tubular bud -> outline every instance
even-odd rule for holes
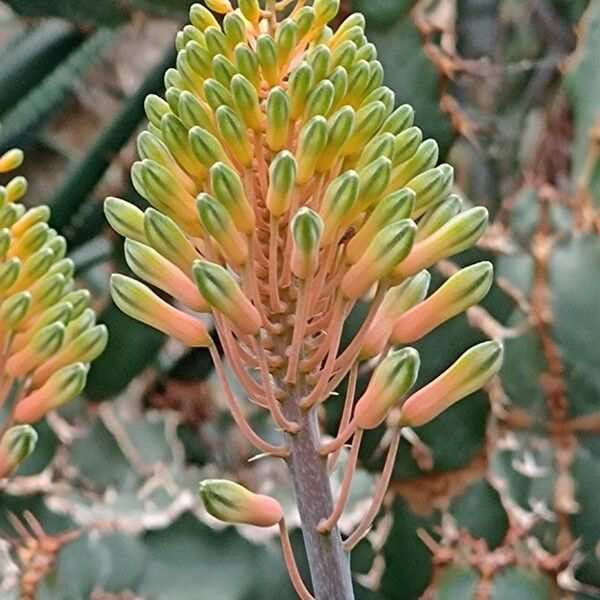
[[[129,277],[118,274],[112,274],[110,284],[112,297],[115,303],[125,314],[177,339],[187,346],[194,347],[208,346],[211,341],[205,325],[197,319],[173,307],[160,298],[145,285]]]
[[[116,232],[122,236],[144,243],[146,242],[146,238],[144,230],[144,213],[132,204],[116,197],[107,197],[104,203],[104,213],[110,225]]]
[[[448,195],[453,183],[453,168],[445,164],[424,172],[412,179],[406,186],[414,191],[417,196],[413,216],[417,218],[433,207],[440,203]]]
[[[256,89],[249,80],[239,73],[232,77],[231,82],[231,91],[236,105],[245,122],[246,126],[256,132],[260,131],[262,120],[262,113],[260,108],[258,95]]]
[[[18,402],[15,408],[15,421],[19,423],[33,423],[44,417],[47,413],[64,405],[76,398],[84,389],[87,377],[88,366],[81,363],[76,363],[65,367],[54,373],[43,386],[33,392]]]
[[[428,139],[421,143],[414,155],[394,169],[392,173],[392,185],[397,188],[404,186],[413,178],[420,173],[434,166],[437,161],[439,153],[439,149],[436,141],[432,139]]]
[[[38,436],[35,430],[29,425],[16,425],[8,429],[4,434],[0,440],[0,479],[11,476],[33,451],[38,440]],[[0,172],[2,166],[0,161]]]
[[[25,316],[30,308],[31,302],[31,294],[26,291],[12,295],[3,300],[0,306],[0,329],[5,333],[14,329]]]
[[[391,113],[384,122],[381,128],[381,133],[389,132],[396,136],[412,126],[414,121],[414,110],[409,104],[403,104]]]
[[[391,409],[408,391],[414,384],[418,374],[420,363],[418,352],[413,348],[408,347],[392,352],[381,362],[374,372],[368,385],[367,389],[357,402],[354,413],[353,421],[360,429],[372,429],[380,425],[385,419]]]
[[[319,158],[316,168],[317,172],[324,173],[331,169],[335,161],[340,156],[340,151],[353,132],[355,120],[355,114],[353,109],[349,106],[345,106],[339,110],[329,118],[327,125],[328,131],[327,143]]]
[[[394,168],[410,159],[417,151],[422,141],[422,131],[417,126],[411,126],[396,136],[395,149]]]
[[[219,140],[208,131],[199,127],[193,127],[189,132],[189,138],[192,151],[197,159],[209,170],[215,163],[220,162],[226,164],[231,164]]]
[[[245,18],[251,23],[256,26],[258,24],[260,16],[260,8],[258,0],[238,0],[238,4],[240,11]]]
[[[22,163],[24,159],[24,155],[21,149],[13,148],[0,155],[0,173],[5,173],[13,170],[19,167]]]
[[[394,281],[401,281],[421,270],[428,267],[445,258],[461,252],[474,245],[486,228],[488,220],[488,211],[483,207],[476,207],[454,217],[430,236],[415,244],[408,257],[394,269],[393,277]]]
[[[233,169],[222,163],[215,163],[210,170],[210,180],[214,196],[225,206],[237,228],[241,233],[250,234],[254,230],[255,224],[255,215],[246,195],[241,181],[238,175]]]
[[[338,232],[348,214],[352,209],[356,202],[358,197],[359,177],[356,172],[351,170],[345,172],[330,183],[325,193],[319,212],[324,224],[324,230],[321,243],[322,247],[330,243]]]
[[[288,210],[294,190],[296,180],[297,168],[296,162],[294,157],[289,151],[285,150],[274,157],[269,169],[269,186],[266,201],[266,206],[273,217],[280,217]]]
[[[201,293],[211,306],[223,314],[240,332],[256,336],[260,330],[261,322],[258,311],[248,299],[228,271],[219,265],[200,260],[194,263],[193,270],[197,286]]]
[[[415,242],[418,242],[428,237],[443,226],[447,222],[459,214],[461,209],[461,199],[457,196],[452,194],[447,199],[425,213],[419,221],[417,227]]]
[[[447,370],[427,385],[410,396],[403,405],[400,421],[401,426],[417,427],[429,422],[453,404],[484,386],[499,370],[502,364],[503,350],[502,345],[496,341],[489,341],[477,345],[467,351]]]
[[[266,138],[268,147],[274,152],[278,152],[284,148],[286,144],[289,132],[290,110],[291,110],[289,97],[283,89],[279,87],[274,87],[269,94],[267,101],[266,116],[267,123]]]
[[[296,159],[298,168],[297,177],[297,185],[300,186],[304,184],[313,176],[319,156],[325,146],[327,139],[327,121],[321,116],[315,116],[301,129],[298,142],[298,147],[296,153]]]
[[[194,3],[190,8],[190,12],[189,14],[191,23],[201,31],[204,31],[207,27],[214,26],[218,28],[219,26],[218,22],[211,12],[205,7],[198,3]]]
[[[306,99],[313,85],[314,78],[312,68],[305,62],[300,65],[290,74],[289,79],[288,91],[291,108],[290,116],[292,120],[297,120],[304,110]]]
[[[248,79],[254,86],[258,90],[260,90],[260,76],[258,60],[255,53],[245,44],[238,44],[235,49],[235,56],[234,60],[238,72]]]
[[[406,219],[388,225],[377,234],[366,248],[363,255],[348,271],[341,282],[341,291],[347,299],[357,299],[366,294],[370,287],[393,270],[395,266],[405,258],[411,250],[416,226],[411,220]]]
[[[247,130],[245,126],[235,112],[227,106],[220,106],[215,113],[218,131],[221,137],[230,148],[235,149],[235,156],[243,166],[247,168],[251,166],[253,155],[253,149],[248,139]]]
[[[314,275],[318,265],[318,256],[319,246],[323,231],[323,222],[320,216],[312,210],[306,207],[302,207],[294,216],[291,222],[291,230],[293,243],[291,261],[291,269],[295,276],[302,280]]]
[[[284,19],[279,25],[275,35],[275,41],[277,49],[278,65],[279,69],[283,68],[290,59],[297,43],[298,37],[298,25],[291,19]]]
[[[271,87],[279,84],[279,66],[276,42],[270,35],[262,34],[257,38],[256,53],[263,77]]]
[[[347,155],[351,155],[356,153],[364,147],[381,125],[385,116],[386,109],[384,104],[379,101],[375,101],[359,109],[356,113],[355,126],[352,134],[344,146],[342,154]],[[352,84],[349,82],[349,89],[352,89]]]
[[[277,524],[282,518],[282,508],[274,498],[254,493],[239,484],[226,480],[209,479],[201,482],[199,488],[200,495],[206,509],[214,518],[227,523],[247,524],[262,527],[269,527]]]

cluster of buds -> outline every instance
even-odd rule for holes
[[[338,502],[316,527],[322,536],[340,536],[335,525],[344,507],[363,430],[377,427],[405,400],[418,375],[419,354],[407,346],[482,299],[492,283],[492,266],[485,261],[460,270],[428,298],[429,266],[473,246],[487,225],[487,212],[482,206],[462,211],[460,199],[451,193],[454,172],[448,164],[438,165],[438,145],[413,124],[413,109],[405,104],[396,108],[394,92],[383,84],[383,71],[374,46],[365,38],[363,15],[351,14],[335,31],[328,25],[337,15],[340,0],[316,0],[309,6],[302,0],[239,0],[237,9],[227,0],[205,0],[212,12],[198,3],[191,7],[189,23],[176,35],[177,65],[166,72],[166,97],[148,96],[145,106],[150,126],[138,137],[139,160],[131,169],[134,187],[151,205],[145,212],[118,198],[108,198],[104,207],[108,221],[124,238],[127,263],[136,276],[174,299],[172,304],[145,283],[124,275],[112,276],[113,301],[126,313],[189,345],[209,347],[234,419],[253,445],[263,452],[291,459],[306,430],[317,423],[310,417],[345,379],[347,392],[338,435],[326,443],[312,430],[312,448],[318,460],[334,462],[342,446],[352,437],[351,456]],[[454,402],[484,384],[500,368],[501,346],[493,341],[470,350],[449,371],[408,399],[392,426],[395,434],[371,511],[345,544],[350,549],[369,527],[389,478],[401,427],[422,425]],[[280,447],[266,442],[252,430],[225,377],[220,356],[204,324],[194,313],[210,312],[227,361],[249,400],[269,412],[287,442]],[[265,525],[277,523],[281,510],[263,501],[258,512],[239,506],[256,497],[212,480],[201,488],[209,511],[218,504],[229,508],[212,511],[223,518]],[[358,301],[371,305],[350,345],[340,349],[342,326]],[[356,379],[360,364],[376,367],[365,393],[355,402]]]
[[[0,426],[0,478],[10,476],[34,448],[37,436],[31,425],[53,410],[75,398],[84,388],[89,363],[103,351],[107,340],[106,326],[95,324],[95,313],[89,306],[90,296],[88,291],[74,289],[74,264],[66,255],[66,240],[47,224],[51,212],[45,205],[29,209],[19,202],[26,192],[27,184],[23,177],[17,175],[0,188],[0,404],[5,416]],[[12,171],[22,163],[23,155],[19,149],[12,149],[0,156],[0,175]]]

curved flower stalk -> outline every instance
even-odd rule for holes
[[[30,425],[76,397],[84,387],[89,363],[103,351],[107,340],[106,326],[95,324],[95,313],[89,306],[90,295],[86,290],[75,290],[73,279],[74,264],[66,256],[66,240],[47,225],[51,211],[45,205],[29,209],[19,202],[27,190],[27,181],[18,175],[0,187],[0,407],[5,417],[0,423],[0,478],[10,476],[33,450],[38,436]],[[22,163],[23,153],[16,148],[0,156],[0,175],[12,171]]]
[[[321,600],[354,598],[347,550],[364,536],[382,504],[399,441],[400,426],[423,424],[457,399],[485,383],[499,367],[500,345],[491,341],[497,360],[481,362],[481,350],[463,360],[458,372],[443,378],[412,398],[400,422],[392,423],[394,433],[385,467],[366,518],[344,543],[336,526],[349,492],[363,432],[387,421],[393,407],[400,406],[418,377],[419,355],[412,347],[401,348],[482,299],[493,281],[490,263],[482,262],[460,271],[427,299],[429,276],[426,270],[440,260],[471,247],[487,226],[487,213],[483,207],[461,212],[460,199],[449,195],[453,181],[452,167],[437,164],[438,148],[434,140],[422,140],[422,131],[413,125],[413,109],[407,105],[395,107],[394,92],[385,86],[375,47],[364,37],[364,18],[360,14],[351,14],[335,31],[328,25],[338,12],[338,0],[240,0],[236,9],[226,0],[207,0],[212,11],[196,3],[189,12],[191,22],[177,36],[177,66],[165,73],[166,97],[149,96],[146,101],[149,128],[137,140],[141,159],[132,167],[133,184],[151,205],[145,212],[117,198],[106,199],[105,212],[114,229],[125,237],[126,260],[136,276],[174,298],[174,307],[147,285],[124,275],[112,276],[113,299],[129,315],[153,326],[189,346],[208,346],[212,354],[232,415],[248,439],[258,450],[287,460],[295,487],[315,597]],[[220,355],[201,320],[193,312],[211,312],[224,353],[249,400],[270,413],[285,442],[276,446],[260,438],[246,421],[244,408],[233,395],[223,371]],[[318,420],[319,406],[347,379],[347,393],[338,434],[332,441],[324,441]],[[217,517],[236,522],[236,504],[244,494],[230,486],[203,486],[203,498],[210,489],[229,490],[238,500],[230,502],[217,494],[207,506]],[[345,348],[339,348],[344,322],[358,301],[371,303],[355,339]],[[335,504],[332,497],[328,473],[344,443],[352,439],[345,477]],[[355,402],[358,366],[374,359],[377,365],[366,392]],[[301,598],[311,597],[297,575],[284,527],[281,528],[287,566]],[[228,510],[213,510],[218,495]],[[241,511],[238,522],[248,522],[248,512]]]

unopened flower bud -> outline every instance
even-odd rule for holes
[[[324,25],[333,19],[338,13],[340,5],[340,0],[315,0],[313,6],[316,17],[316,26]]]
[[[320,44],[314,49],[309,58],[309,64],[312,69],[315,83],[320,82],[326,77],[330,69],[331,58],[331,51],[325,43]]]
[[[367,293],[371,286],[388,274],[407,256],[412,247],[416,226],[412,220],[406,219],[388,225],[377,234],[366,248],[363,255],[348,271],[343,278],[341,284],[341,291],[347,299],[357,299]]]
[[[241,15],[237,12],[230,12],[223,18],[223,30],[231,48],[233,48],[239,43],[244,43],[247,38],[245,21]]]
[[[260,8],[258,0],[238,0],[238,5],[241,13],[248,21],[254,25],[258,24],[260,16]]]
[[[46,223],[50,216],[50,209],[45,205],[41,205],[30,209],[23,215],[11,226],[10,231],[14,237],[24,235],[27,230],[38,223]]]
[[[453,168],[446,164],[433,168],[419,174],[405,185],[414,191],[417,196],[413,213],[413,217],[417,218],[446,198],[453,184]]]
[[[306,36],[312,29],[316,19],[314,8],[311,6],[304,6],[298,11],[293,15],[293,20],[294,19],[298,26],[299,38]]]
[[[198,196],[197,205],[201,222],[206,229],[219,245],[227,261],[232,264],[240,266],[246,263],[248,256],[248,247],[246,241],[236,228],[234,223],[226,208],[215,199],[207,194],[203,193]]]
[[[294,190],[296,180],[297,168],[296,162],[294,157],[289,151],[285,150],[275,156],[269,168],[269,186],[266,201],[266,205],[270,213],[275,217],[280,217],[288,210]]]
[[[199,290],[211,306],[223,314],[234,326],[240,332],[252,335],[258,334],[261,327],[261,320],[258,311],[245,295],[230,273],[224,268],[219,265],[200,260],[194,263],[194,276]]]
[[[180,95],[178,103],[178,111],[179,117],[186,128],[190,130],[195,127],[201,128],[214,135],[217,133],[213,117],[210,113],[210,107],[206,104],[200,101],[195,95],[188,91],[183,91]],[[188,139],[190,138],[188,130]]]
[[[0,440],[0,478],[10,477],[27,458],[33,451],[38,440],[38,436],[35,430],[29,425],[16,425],[8,429],[4,434]]]
[[[387,158],[392,162],[394,158],[395,148],[395,137],[389,132],[378,135],[369,142],[361,153],[360,157],[355,167],[358,172],[360,172],[377,159],[381,157]]]
[[[71,316],[71,319],[76,319],[82,314],[85,309],[89,307],[91,296],[90,292],[85,289],[78,289],[67,294],[62,298],[62,302],[69,303],[73,308]]]
[[[34,391],[17,403],[14,415],[16,423],[33,423],[38,421],[48,413],[68,403],[78,396],[84,388],[87,377],[88,367],[82,363],[76,363],[65,367],[54,373],[43,386]]]
[[[286,92],[281,87],[274,87],[270,92],[267,100],[266,115],[267,120],[266,139],[268,147],[274,152],[278,152],[285,147],[288,138],[290,118],[290,101]]]
[[[235,104],[231,92],[221,83],[215,79],[206,79],[203,86],[206,101],[214,113],[220,106],[225,105],[235,109]]]
[[[362,149],[381,125],[385,116],[386,110],[385,106],[382,102],[376,101],[362,107],[356,112],[355,126],[352,134],[344,146],[343,151],[343,155],[351,155],[356,153]],[[352,84],[349,82],[349,89],[352,89]]]
[[[229,41],[218,26],[209,26],[204,32],[207,50],[211,58],[219,54],[229,57],[232,56],[232,49]]]
[[[229,160],[220,141],[208,131],[200,127],[193,127],[189,132],[189,138],[192,151],[197,159],[209,170],[217,161],[229,165]]]
[[[331,41],[332,44],[339,43],[344,37],[349,30],[354,27],[358,27],[364,30],[365,26],[365,18],[363,14],[356,12],[358,13],[353,13],[346,17],[342,23],[338,27]]]
[[[332,83],[334,90],[332,105],[331,111],[338,108],[342,99],[346,96],[348,89],[348,77],[346,69],[341,66],[337,66],[332,72],[328,79]]]
[[[488,211],[483,207],[475,207],[453,218],[430,236],[415,244],[408,257],[394,269],[393,279],[399,282],[423,269],[428,267],[445,258],[463,251],[473,246],[486,228],[488,220]]]
[[[355,204],[358,196],[359,176],[355,171],[349,170],[339,176],[329,184],[324,196],[319,212],[324,224],[324,230],[322,240],[322,247],[331,243],[346,217],[349,212]]]
[[[298,146],[296,153],[296,159],[298,168],[297,177],[297,185],[302,186],[313,176],[319,156],[327,141],[327,122],[323,116],[315,116],[302,128],[299,135]]]
[[[445,200],[425,213],[419,221],[417,227],[417,231],[415,239],[415,243],[420,241],[428,237],[438,230],[446,223],[460,213],[461,207],[461,201],[459,197],[453,194]]]
[[[427,139],[419,145],[418,149],[409,159],[395,167],[392,173],[392,185],[397,188],[405,186],[410,180],[420,173],[433,167],[437,161],[439,153],[439,148],[436,141],[432,139]]]
[[[260,90],[260,74],[258,60],[255,53],[245,44],[238,44],[235,49],[235,56],[234,60],[238,72],[248,79],[257,90]]]
[[[405,344],[414,342],[421,338],[438,326],[452,317],[464,311],[484,298],[491,286],[493,278],[493,268],[490,262],[483,261],[460,270],[451,277],[431,296],[405,313],[396,320],[390,339],[393,344]]]
[[[410,217],[414,204],[415,196],[414,192],[408,188],[404,188],[390,194],[377,203],[364,224],[348,243],[346,249],[346,254],[348,261],[352,264],[358,261],[362,254],[376,234],[386,226],[390,224]]]
[[[263,77],[271,87],[279,84],[279,64],[276,44],[273,38],[267,34],[262,34],[257,38],[256,53]]]
[[[345,106],[332,115],[329,119],[327,124],[328,134],[326,145],[319,158],[316,169],[320,173],[324,173],[330,170],[340,154],[341,150],[346,142],[352,134],[354,128],[355,118],[354,110],[349,106]]]
[[[298,119],[304,110],[307,96],[312,88],[314,80],[312,69],[305,61],[297,67],[289,76],[288,92],[291,105],[291,109],[290,116],[292,120]]]
[[[200,179],[205,179],[207,172],[206,167],[198,162],[191,150],[188,135],[188,130],[183,124],[179,118],[173,114],[166,114],[161,121],[161,126],[162,138],[179,166],[188,174],[193,177]]]
[[[241,233],[248,234],[253,232],[255,225],[255,217],[253,209],[247,197],[242,183],[238,174],[232,169],[223,163],[215,163],[210,170],[210,178],[212,190],[215,197],[225,206],[237,228]]]
[[[11,203],[15,202],[19,200],[26,194],[28,187],[27,180],[21,176],[16,176],[5,185],[6,201],[7,203]]]
[[[146,240],[144,229],[144,213],[131,203],[115,197],[108,197],[104,203],[104,213],[110,225],[116,232],[122,236],[144,243]]]
[[[334,67],[342,66],[347,71],[351,68],[354,63],[356,58],[357,48],[355,43],[349,40],[345,40],[344,42],[335,46],[331,58],[331,62]]]
[[[410,396],[403,405],[400,421],[401,426],[417,427],[430,421],[453,404],[484,386],[499,370],[502,363],[503,349],[501,343],[494,341],[489,341],[477,345],[467,351],[447,370],[427,385]]]
[[[218,22],[212,13],[205,7],[198,3],[196,3],[191,6],[189,15],[191,23],[200,30],[203,31],[208,27],[213,26],[219,27]]]
[[[334,88],[332,82],[326,79],[322,81],[310,92],[306,102],[306,107],[302,118],[306,121],[310,120],[313,116],[320,115],[327,115],[332,107],[334,95]]]
[[[18,327],[21,331],[14,336],[11,345],[11,351],[15,352],[19,351],[29,344],[38,331],[47,325],[57,322],[59,322],[66,326],[72,318],[74,310],[72,303],[63,301],[56,304],[45,310],[36,317],[34,326],[30,327]],[[63,340],[63,344],[67,343],[65,330],[65,336]]]
[[[144,214],[144,231],[149,244],[159,253],[185,273],[191,276],[193,263],[198,257],[198,253],[191,242],[173,220],[152,208],[148,208]]]
[[[7,151],[0,156],[0,173],[5,173],[13,170],[17,168],[22,164],[24,157],[22,150],[14,148]]]
[[[364,92],[368,84],[370,75],[370,70],[369,63],[364,60],[358,60],[350,69],[348,75],[348,94],[345,101],[355,107],[359,106],[364,96]]]
[[[372,429],[380,425],[385,419],[391,409],[407,392],[414,384],[418,374],[420,363],[418,352],[413,348],[408,347],[392,352],[381,362],[374,372],[366,390],[357,402],[354,413],[353,421],[360,429]]]
[[[279,25],[275,35],[275,41],[277,49],[278,63],[279,69],[283,68],[291,58],[293,52],[296,47],[298,38],[298,27],[295,21],[291,19],[284,19]]]
[[[18,279],[21,268],[21,261],[16,256],[3,262],[0,266],[0,292],[3,292],[11,288]]]
[[[291,230],[293,243],[291,261],[291,269],[295,276],[301,279],[305,279],[315,274],[318,264],[318,257],[319,247],[323,231],[323,222],[320,216],[310,208],[302,207],[294,216],[291,222]]]
[[[40,329],[33,337],[30,343],[26,347],[10,356],[5,365],[5,372],[12,377],[22,377],[32,371],[53,354],[58,351],[63,341],[65,330],[65,326],[61,323],[53,323]]]
[[[5,333],[15,328],[27,313],[31,304],[31,294],[26,291],[12,295],[3,300],[0,306],[0,330]]]
[[[249,80],[242,75],[238,73],[232,77],[231,84],[231,89],[233,97],[237,107],[245,122],[247,127],[256,132],[260,131],[262,120],[262,114],[256,89]]]
[[[165,100],[154,94],[149,94],[144,101],[144,107],[146,115],[151,124],[156,127],[160,127],[160,123],[163,116],[169,112],[170,112],[170,108],[168,104]]]
[[[211,479],[200,482],[199,492],[207,512],[220,521],[238,524],[247,524],[262,527],[269,527],[277,524],[282,518],[282,508],[276,500],[269,496],[254,493],[239,484],[226,480]]]
[[[111,294],[115,303],[125,314],[177,339],[187,346],[194,347],[206,346],[211,342],[205,325],[194,317],[175,308],[160,298],[145,285],[129,277],[114,273],[111,277]]]
[[[247,129],[241,120],[233,110],[227,106],[222,106],[217,109],[215,114],[218,130],[221,137],[230,148],[234,149],[236,157],[243,166],[250,167],[252,162],[254,150],[248,139]]]

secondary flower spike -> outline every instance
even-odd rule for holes
[[[34,449],[38,434],[30,427],[50,412],[79,395],[85,383],[89,363],[102,353],[107,343],[107,332],[104,325],[95,326],[95,314],[88,306],[90,299],[89,291],[74,289],[74,262],[66,257],[67,247],[65,239],[49,226],[50,209],[43,205],[28,209],[20,201],[27,191],[26,179],[17,175],[0,188],[0,358],[2,383],[0,390],[0,448],[0,477],[9,477]],[[120,202],[127,211],[127,228],[122,220],[112,219],[135,238],[136,226],[139,238],[141,221],[136,218],[135,207],[114,199],[106,206],[112,217],[115,213],[114,206]],[[19,149],[12,149],[0,156],[0,175],[19,168],[25,156]],[[79,318],[86,309],[88,320]]]
[[[460,201],[453,195],[453,168],[438,163],[439,152],[436,140],[424,138],[409,104],[395,105],[395,93],[387,86],[376,48],[365,36],[365,18],[358,13],[339,20],[340,0],[213,0],[190,7],[190,22],[176,35],[177,65],[166,72],[164,98],[152,94],[145,103],[149,129],[138,137],[140,160],[132,167],[132,183],[149,204],[145,211],[109,197],[105,215],[115,230],[126,238],[126,259],[138,280],[115,274],[111,287],[114,300],[127,314],[165,332],[188,346],[203,345],[211,353],[231,415],[248,441],[262,453],[289,460],[316,598],[352,598],[352,578],[336,522],[342,514],[363,432],[380,424],[414,384],[421,358],[414,349],[397,347],[416,340],[483,297],[491,281],[491,268],[480,266],[451,279],[427,300],[430,266],[474,245],[486,226],[488,212],[479,206],[461,213]],[[331,497],[325,455],[337,453],[351,439],[350,459],[338,503],[327,507],[318,499]],[[341,383],[347,393],[337,436],[326,442],[319,426],[318,407],[332,397]],[[234,498],[251,498],[229,482],[203,485],[207,505],[236,523],[244,519],[229,513]],[[258,435],[247,418],[247,410],[264,411],[279,434],[277,446]],[[303,599],[312,598],[301,581],[280,522],[285,559],[295,588]],[[355,399],[358,375],[372,371],[371,358],[378,365],[359,400]],[[234,393],[222,362],[220,349],[242,392]],[[347,540],[350,547],[370,527],[370,521]],[[213,320],[215,341],[210,338],[204,322]],[[347,341],[345,324],[351,316],[353,336]],[[379,492],[368,515],[377,515]],[[397,441],[391,444],[389,463],[395,456]],[[33,237],[23,249],[36,246]],[[334,568],[324,574],[322,563]],[[301,475],[310,471],[310,482]]]

